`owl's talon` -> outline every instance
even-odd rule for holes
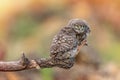
[[[81,45],[85,45],[88,46],[87,40],[86,39],[82,41],[81,44]]]
[[[86,43],[83,45],[88,46],[87,40]]]

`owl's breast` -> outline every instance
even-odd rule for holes
[[[72,35],[60,34],[55,36],[51,45],[50,50],[51,55],[56,55],[60,53],[61,54],[62,53],[63,54],[71,50],[72,50],[77,47],[77,41],[74,35],[70,36]]]

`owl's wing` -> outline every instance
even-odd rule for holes
[[[77,43],[75,42],[77,42],[75,37],[73,36],[65,35],[61,35],[59,36],[55,36],[53,39],[52,46],[51,44],[50,50],[51,56],[54,55],[58,54],[59,53],[63,53],[63,54],[68,51],[72,49],[77,46]]]

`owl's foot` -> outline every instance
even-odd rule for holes
[[[87,42],[86,38],[85,41],[84,39],[81,43],[81,45],[88,45]]]
[[[83,45],[88,46],[87,40],[86,43]]]

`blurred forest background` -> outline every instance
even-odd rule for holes
[[[31,70],[16,72],[8,72],[6,73],[0,72],[0,80],[120,80],[120,67],[119,69],[120,63],[120,0],[0,0],[0,60],[2,61],[15,60],[19,59],[23,51],[29,58],[36,59],[34,58],[47,57],[49,56],[49,49],[53,36],[64,26],[65,26],[70,19],[75,18],[85,19],[90,25],[91,27],[91,31],[92,31],[89,37],[88,42],[89,46],[87,47],[82,48],[84,53],[89,56],[86,58],[93,57],[89,59],[83,58],[83,62],[81,63],[81,58],[78,57],[77,62],[77,64],[69,70],[65,70],[57,68],[47,69],[35,70]],[[92,67],[95,62],[95,66],[101,64],[99,69],[97,70]],[[85,66],[83,63],[86,62]],[[89,63],[90,65],[87,64]]]

